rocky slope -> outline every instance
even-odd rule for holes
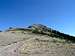
[[[28,26],[30,27],[23,29],[25,28],[13,28],[12,30],[12,28],[8,30],[7,30],[4,32],[0,32],[0,56],[75,56],[75,46],[74,37],[72,36],[67,35],[59,32],[50,28],[47,27],[40,24],[35,24],[31,26]]]

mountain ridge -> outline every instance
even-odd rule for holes
[[[68,36],[66,37],[66,35],[57,31],[47,27],[43,25],[39,25],[38,23],[38,25],[34,24],[35,25],[32,25],[26,28],[11,28],[11,27],[5,31],[4,32],[0,32],[0,56],[75,56],[75,42],[72,41],[75,39],[69,39],[72,38],[73,37],[69,36],[70,38],[68,39],[67,40]],[[64,36],[65,38],[63,38]]]
[[[75,42],[75,36],[72,36],[68,34],[62,33],[58,31],[48,27],[41,24],[34,24],[30,26],[29,26],[26,28],[10,28],[7,30],[5,31],[14,31],[19,30],[26,31],[26,30],[31,32],[34,33],[46,35],[50,35],[48,36],[59,38],[69,40],[73,42]]]

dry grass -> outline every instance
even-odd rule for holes
[[[24,34],[16,32],[16,33],[7,32],[3,32],[1,33],[0,34],[0,56],[75,56],[75,43],[72,44],[71,42],[69,43],[63,39],[55,38],[51,37],[47,35],[43,35],[39,34],[28,33]]]

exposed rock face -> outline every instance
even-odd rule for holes
[[[55,37],[57,36],[53,37],[49,35],[44,35],[40,33],[39,35],[39,31],[37,34],[31,32],[31,33],[27,31],[24,32],[28,32],[23,34],[22,32],[17,33],[19,32],[17,32],[13,33],[8,31],[6,32],[0,32],[0,56],[75,56],[75,43],[71,42],[69,42],[68,40],[64,39],[58,38]],[[33,29],[38,28],[36,29],[40,30],[38,29],[43,29],[42,31],[45,32],[44,30],[45,29],[49,30],[48,29],[46,26],[40,25],[34,25],[32,26],[28,28]],[[34,26],[34,28],[32,27]]]
[[[51,28],[49,28],[41,24],[33,24],[33,25],[28,27],[28,28],[40,30],[46,32],[51,31]]]

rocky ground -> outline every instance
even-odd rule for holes
[[[14,32],[16,33],[6,32],[1,32],[0,35],[0,56],[75,56],[75,44],[73,43],[66,43],[66,41],[61,39],[49,37],[50,36],[38,34],[28,33],[24,34],[26,33],[22,34],[24,33],[18,33]]]

